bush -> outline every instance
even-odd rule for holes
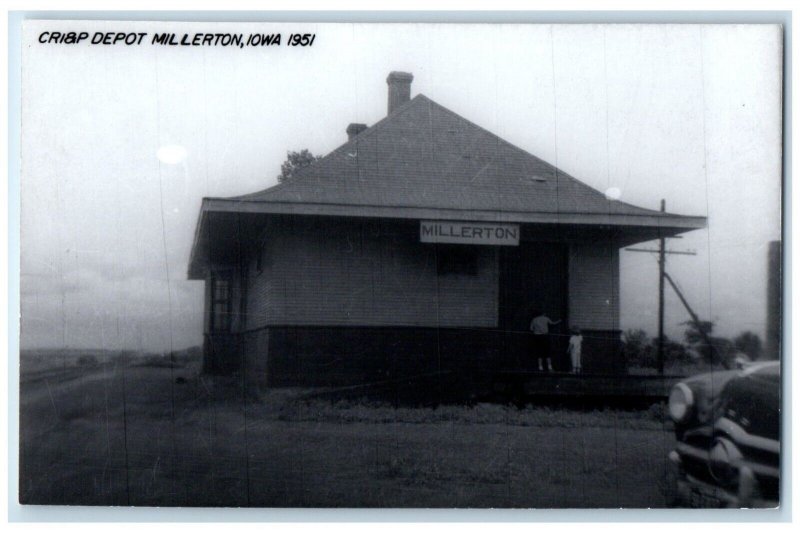
[[[733,342],[735,347],[739,352],[743,352],[749,357],[751,361],[757,360],[763,355],[763,349],[760,337],[756,334],[749,331],[745,331],[736,337]]]
[[[623,351],[626,363],[628,367],[654,367],[657,363],[657,356],[650,339],[646,332],[640,329],[626,331],[623,335]]]
[[[664,345],[665,359],[666,364],[684,363],[683,364],[695,362],[695,359],[691,353],[683,343],[670,340],[669,338],[665,337]],[[657,340],[653,341],[657,343]]]
[[[623,346],[625,359],[629,368],[657,368],[659,363],[658,358],[658,338],[650,338],[644,330],[628,330],[623,337]],[[666,366],[691,363],[695,360],[691,353],[683,343],[674,341],[664,336],[664,362]]]

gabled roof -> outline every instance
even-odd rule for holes
[[[608,199],[601,193],[535,156],[515,146],[422,95],[418,95],[375,124],[315,163],[298,171],[293,179],[261,191],[237,197],[204,199],[196,237],[195,248],[206,213],[258,213],[483,221],[536,223],[611,225],[659,228],[673,233],[705,227],[705,217],[688,217],[655,211]],[[192,263],[197,251],[193,249]]]

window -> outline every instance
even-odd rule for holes
[[[478,273],[478,252],[474,247],[466,246],[439,246],[436,251],[437,267],[437,275],[459,275],[476,276]]]
[[[216,333],[229,332],[231,327],[231,281],[229,275],[219,274],[215,274],[211,279],[211,331]]]

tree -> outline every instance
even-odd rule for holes
[[[664,343],[665,361],[668,363],[690,363],[694,362],[694,359],[689,351],[683,343],[674,341],[665,336]],[[657,352],[657,339],[653,339],[656,346],[654,348]]]
[[[640,329],[632,329],[626,331],[623,335],[624,354],[628,365],[632,367],[649,368],[656,368],[658,364],[658,339],[649,337],[645,331]],[[665,336],[664,341],[665,362],[670,363],[689,363],[695,361],[683,343],[674,341]]]
[[[623,336],[624,355],[628,365],[638,367],[650,367],[655,365],[655,357],[651,340],[645,331],[640,329],[632,329],[626,331]]]
[[[714,323],[710,321],[701,321],[697,322],[691,321],[687,321],[682,324],[689,326],[685,331],[685,339],[688,344],[693,345],[700,343],[705,343],[706,336],[710,336],[713,331]]]
[[[687,342],[703,360],[711,364],[721,364],[727,368],[732,368],[736,350],[732,341],[726,338],[711,336],[715,323],[708,321],[688,321],[683,323],[688,326],[685,332],[685,338]]]
[[[287,159],[281,166],[281,172],[277,178],[280,183],[287,181],[293,178],[298,170],[313,164],[321,158],[321,156],[316,156],[306,149],[299,151],[291,151],[287,152]]]
[[[752,361],[760,358],[762,354],[762,343],[760,337],[756,334],[750,331],[746,331],[738,335],[734,340],[734,345],[737,350],[746,354]]]

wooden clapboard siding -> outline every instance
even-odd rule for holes
[[[446,327],[497,327],[498,275],[497,250],[491,247],[476,247],[478,258],[477,275],[436,275],[436,245],[420,243],[416,224],[396,226],[374,222],[329,220],[324,221],[296,221],[272,227],[264,245],[261,275],[255,272],[255,257],[249,262],[247,319],[247,330],[272,325],[400,326]]]
[[[370,221],[329,220],[298,221],[275,225],[266,236],[259,250],[254,249],[247,266],[246,330],[278,325],[469,327],[498,327],[499,271],[497,247],[476,246],[480,263],[477,276],[436,274],[436,245],[418,243],[417,225],[395,225]],[[570,325],[588,329],[615,330],[619,328],[619,256],[617,247],[611,242],[589,243],[572,242],[569,246],[568,314]],[[260,274],[256,268],[256,253],[262,253]]]
[[[569,313],[571,326],[588,329],[607,330],[619,330],[619,251],[611,241],[588,244],[574,244],[570,245],[569,264]]]

